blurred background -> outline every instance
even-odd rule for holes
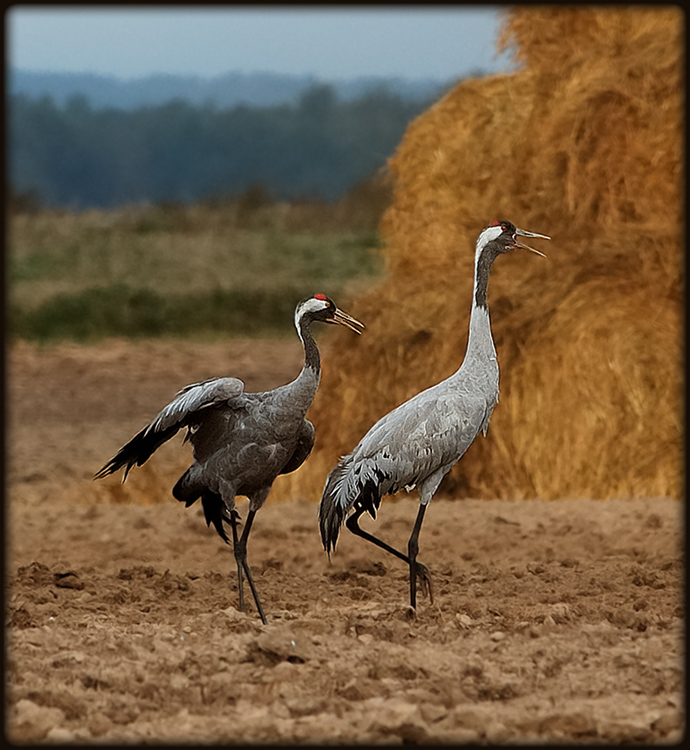
[[[18,5],[6,14],[8,134],[7,208],[10,216],[10,333],[34,340],[92,340],[108,336],[203,335],[291,331],[294,302],[322,287],[335,297],[364,287],[381,269],[377,224],[390,198],[385,165],[412,120],[459,80],[509,67],[510,55],[497,55],[498,13],[497,7],[376,9],[358,8],[177,8],[35,7]]]
[[[299,298],[324,290],[368,326],[356,343],[336,331],[323,336],[324,379],[310,416],[317,429],[317,447],[303,469],[276,483],[276,496],[318,498],[326,473],[378,417],[412,394],[452,373],[462,361],[471,299],[473,248],[479,230],[498,217],[552,237],[546,260],[513,256],[496,263],[488,294],[502,377],[500,401],[487,438],[478,440],[440,488],[458,498],[682,496],[684,435],[682,193],[684,18],[677,7],[482,6],[379,8],[115,8],[19,6],[6,12],[8,341],[42,347],[68,341],[89,347],[115,340],[209,342],[235,337],[293,337],[292,312]],[[147,494],[167,496],[168,475],[148,484]]]

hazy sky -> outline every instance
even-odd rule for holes
[[[496,5],[456,6],[251,6],[235,5],[107,6],[45,6],[16,4],[6,12],[6,59],[11,67],[35,71],[68,72],[90,72],[133,78],[155,73],[194,74],[206,77],[233,71],[249,72],[268,71],[292,74],[312,74],[323,79],[338,79],[364,75],[447,79],[478,70],[493,72],[508,69],[508,57],[497,58],[495,44],[499,30],[498,9]]]

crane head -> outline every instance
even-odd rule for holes
[[[500,252],[504,253],[513,251],[519,248],[525,249],[535,253],[543,257],[546,257],[543,253],[517,240],[517,236],[531,237],[551,240],[549,236],[520,229],[515,226],[512,222],[502,220],[495,221],[484,230],[480,235],[477,244],[478,250],[482,248],[488,243],[493,241],[497,243]]]
[[[331,324],[340,325],[348,328],[356,333],[361,334],[365,327],[363,324],[337,307],[333,300],[322,293],[318,293],[302,301],[298,305],[295,312],[295,322],[297,326],[304,320],[310,322],[316,321]]]

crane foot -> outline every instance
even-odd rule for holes
[[[429,598],[431,604],[433,604],[433,597],[432,578],[429,569],[423,564],[415,561],[415,566],[416,576],[419,583],[421,593]]]

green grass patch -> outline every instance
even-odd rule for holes
[[[301,299],[317,292],[326,293],[346,308],[353,289],[358,293],[380,276],[382,268],[377,231],[370,226],[346,226],[331,208],[278,206],[265,207],[250,221],[227,204],[170,206],[76,213],[51,211],[9,215],[8,290],[8,332],[11,337],[42,341],[59,340],[91,341],[110,336],[129,337],[247,335],[280,334],[292,330],[294,306]]]
[[[14,307],[10,312],[10,328],[13,336],[43,342],[68,339],[83,342],[93,341],[112,336],[134,338],[164,337],[206,337],[218,334],[234,336],[280,335],[292,331],[294,308],[297,302],[313,292],[292,286],[278,287],[274,289],[237,289],[164,296],[149,288],[133,288],[123,284],[105,288],[89,288],[75,294],[55,296],[36,308],[29,310]]]

